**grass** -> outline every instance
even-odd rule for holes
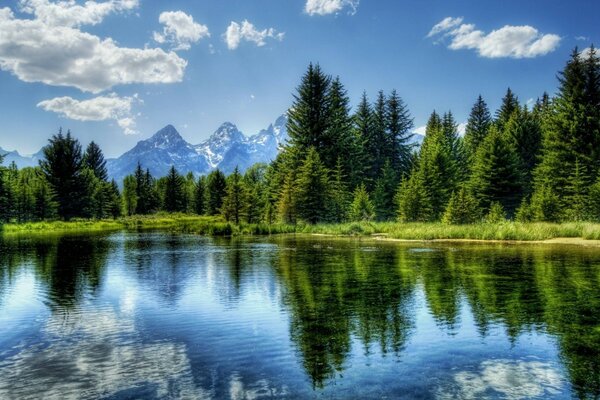
[[[370,222],[310,225],[300,224],[296,225],[274,224],[234,224],[223,221],[221,218],[180,214],[169,214],[161,213],[156,215],[123,217],[115,220],[83,220],[43,222],[4,225],[3,230],[4,234],[18,234],[64,232],[91,232],[121,230],[164,230],[205,235],[224,236],[281,234],[295,233],[369,237],[374,236],[406,240],[433,240],[438,239],[463,240],[539,241],[560,238],[575,238],[600,240],[600,224],[583,222],[561,223],[523,223],[507,222],[495,224],[449,225],[438,223],[418,223]]]

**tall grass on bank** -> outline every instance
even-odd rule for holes
[[[476,240],[535,241],[557,238],[575,238],[600,240],[600,224],[580,222],[555,224],[551,223],[524,223],[506,222],[494,224],[450,225],[435,223],[360,222],[354,223],[309,225],[301,224],[296,225],[276,224],[244,224],[236,225],[215,217],[163,213],[149,216],[134,216],[111,220],[82,220],[26,223],[22,224],[6,224],[3,228],[4,234],[104,231],[119,230],[162,230],[185,233],[220,236],[286,234],[295,233],[369,237],[374,236],[407,240],[463,239]]]

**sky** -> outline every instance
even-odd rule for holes
[[[453,112],[458,122],[465,122],[474,101],[480,93],[494,111],[509,86],[523,103],[535,101],[545,91],[556,92],[557,76],[575,45],[582,49],[600,41],[598,22],[600,2],[588,0],[503,1],[437,0],[101,0],[0,0],[0,147],[26,154],[36,153],[59,128],[69,129],[84,145],[94,139],[109,158],[120,155],[167,124],[173,124],[187,141],[194,144],[204,141],[222,122],[231,121],[248,136],[268,126],[291,105],[292,95],[309,63],[319,63],[326,73],[339,76],[355,106],[364,90],[372,100],[379,90],[397,90],[410,109],[417,130],[425,124],[432,110]]]

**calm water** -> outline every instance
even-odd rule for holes
[[[203,237],[152,233],[121,233],[75,237],[6,239],[0,243],[0,399],[97,399],[177,398],[196,399],[327,398],[512,398],[598,398],[600,394],[600,250],[574,247],[522,246],[437,246],[307,238],[212,239]]]

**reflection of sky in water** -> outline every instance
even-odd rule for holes
[[[487,312],[488,324],[483,332],[476,319],[471,294],[453,287],[449,278],[430,275],[422,260],[444,256],[444,248],[409,248],[401,254],[409,271],[402,272],[399,264],[389,253],[390,248],[367,245],[347,250],[335,243],[304,246],[300,243],[223,243],[196,238],[166,240],[159,235],[147,235],[140,244],[133,239],[114,237],[97,290],[84,292],[74,305],[51,304],[48,288],[31,264],[24,264],[5,286],[0,304],[0,399],[27,398],[63,399],[186,398],[190,399],[335,398],[427,398],[450,399],[509,398],[571,398],[572,387],[558,351],[557,337],[530,325],[511,333],[502,319],[515,317],[521,310]],[[342,275],[324,283],[328,275],[314,277],[314,261],[325,254],[324,269],[341,264],[351,276]],[[402,329],[397,348],[393,344],[391,324],[399,317]],[[319,309],[328,318],[341,318],[341,325],[328,325],[328,321],[317,319]],[[380,317],[361,313],[379,310],[371,304],[387,307]],[[331,362],[336,365],[315,379],[324,362]],[[495,276],[488,271],[476,275],[487,282]],[[483,295],[499,296],[505,293],[483,288]],[[348,335],[347,348],[335,342]],[[369,283],[376,273],[390,274]],[[434,271],[442,267],[436,260],[431,265]],[[401,286],[395,287],[394,280],[406,280]],[[460,284],[473,277],[467,272]],[[353,264],[364,259],[374,264]],[[342,258],[345,250],[352,254],[348,259]],[[298,258],[305,257],[308,262],[300,265]],[[514,303],[525,308],[526,301]],[[458,247],[451,254],[462,253]]]

